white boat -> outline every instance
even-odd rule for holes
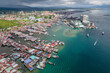
[[[97,43],[98,39],[97,39],[94,44],[94,47]]]
[[[53,54],[53,58],[58,58],[60,56],[54,55]]]
[[[48,63],[52,65],[56,65],[55,64],[49,61]]]
[[[54,38],[56,35],[53,35]]]
[[[102,35],[104,35],[104,32],[102,32]]]
[[[17,41],[20,43],[21,43],[21,41]]]
[[[36,68],[41,69],[42,69],[44,68],[39,65],[37,65]]]
[[[87,37],[89,37],[89,34],[86,34]]]

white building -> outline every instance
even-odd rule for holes
[[[33,16],[29,16],[30,21],[31,20],[35,20],[35,17]]]
[[[91,26],[91,24],[89,20],[89,16],[87,15],[81,15],[81,20],[84,26]]]
[[[81,15],[81,21],[84,22],[88,21],[89,17],[88,15]]]

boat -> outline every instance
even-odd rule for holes
[[[48,63],[54,65],[55,65],[55,64],[49,61]]]
[[[53,54],[53,58],[58,58],[60,56],[54,55]]]
[[[20,43],[21,43],[21,41],[17,41]]]
[[[53,35],[54,38],[56,35]]]
[[[36,68],[41,69],[42,69],[44,68],[39,65],[37,65]]]
[[[85,35],[88,37],[89,37],[89,34]]]
[[[29,35],[33,35],[33,33],[29,33]]]
[[[26,43],[29,44],[31,43]]]
[[[53,52],[53,54],[58,54],[54,52]]]
[[[97,39],[94,44],[94,47],[97,43],[98,39]]]
[[[104,32],[102,32],[102,35],[104,35]]]

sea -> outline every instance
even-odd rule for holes
[[[62,24],[56,25],[58,26],[62,26],[62,28],[56,32],[53,32],[52,29],[53,28],[57,26],[53,26],[53,27],[48,29],[49,35],[56,35],[55,37],[51,36],[41,36],[42,39],[50,41],[51,40],[56,40],[63,41],[65,44],[63,48],[59,50],[58,54],[59,56],[59,58],[55,59],[53,58],[48,61],[55,63],[55,66],[47,64],[46,63],[46,67],[42,70],[40,70],[36,69],[31,72],[25,72],[28,73],[110,73],[110,10],[108,9],[90,9],[83,12],[71,14],[71,16],[76,17],[80,17],[81,14],[85,14],[89,15],[89,21],[96,23],[94,24],[99,28],[95,29],[84,29],[83,31],[77,32],[76,36],[72,37],[64,36],[63,33],[64,30],[67,29],[71,28],[66,26]],[[95,43],[98,38],[97,44],[94,47],[94,43]],[[88,32],[90,36],[88,38],[86,35]],[[84,9],[76,9],[79,10],[86,10]],[[105,32],[103,36],[102,33],[102,32]],[[74,30],[73,28],[72,30]]]
[[[73,17],[80,17],[81,14],[85,14],[89,15],[89,21],[94,22],[98,29],[91,29],[93,30],[87,29],[85,30],[77,33],[76,36],[77,37],[66,37],[62,34],[64,29],[66,28],[63,28],[55,33],[55,32],[53,33],[50,28],[49,32],[56,35],[56,37],[52,38],[47,38],[49,39],[53,39],[57,40],[64,41],[65,45],[63,49],[58,53],[59,57],[58,59],[51,59],[52,62],[55,63],[55,66],[50,65],[46,65],[46,67],[42,70],[39,71],[39,73],[110,73],[110,14],[110,10],[108,9],[92,9],[84,12],[72,14]],[[88,37],[87,39],[86,35],[88,32],[90,35],[89,39]],[[97,43],[94,47],[94,44],[97,39],[98,39]],[[102,36],[102,32],[105,32],[104,36],[103,34]],[[34,73],[36,73],[35,71]]]

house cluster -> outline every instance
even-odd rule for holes
[[[8,73],[9,72],[13,71],[12,72],[16,71],[14,72],[18,73],[16,72],[20,73],[17,70],[19,67],[17,63],[16,64],[16,60],[18,60],[19,59],[25,67],[29,69],[29,71],[31,71],[35,69],[35,68],[42,69],[46,66],[44,65],[48,62],[47,58],[48,59],[52,57],[56,58],[58,56],[55,54],[53,54],[58,52],[58,49],[55,49],[56,46],[64,45],[64,43],[62,42],[53,40],[48,43],[44,40],[41,40],[31,35],[31,33],[33,34],[35,33],[40,34],[47,35],[46,29],[48,29],[46,28],[53,26],[50,24],[51,25],[47,25],[44,23],[37,23],[39,24],[35,24],[22,26],[16,29],[16,26],[14,30],[14,28],[10,31],[9,32],[5,31],[0,33],[0,46],[4,46],[4,47],[6,46],[11,47],[9,46],[14,47],[12,50],[12,52],[9,57],[10,57],[11,61],[12,59],[15,64],[14,68],[13,66],[12,68],[9,64],[10,67],[4,68],[0,71],[4,72],[6,68],[6,72],[8,69]],[[15,42],[14,39],[15,39],[14,35],[15,35],[20,38],[22,38],[26,41],[30,41],[34,43],[31,45],[30,43],[27,47],[27,45],[23,45],[19,42]],[[27,33],[23,33],[23,31],[30,32],[26,34]],[[2,58],[3,62],[5,60],[7,61],[9,59],[5,59],[3,60]],[[49,63],[52,64],[54,63]],[[30,44],[30,48],[29,46]]]
[[[11,13],[7,14],[4,14],[0,15],[0,19],[11,20],[17,20],[19,23],[24,24],[31,24],[39,22],[46,23],[51,23],[56,20],[58,20],[58,15],[55,13],[51,11],[34,11],[30,12],[18,11],[20,12],[13,13],[9,14]]]
[[[12,60],[20,59],[23,64],[31,71],[33,70],[35,65],[36,65],[36,68],[41,69],[43,69],[45,67],[45,63],[47,63],[47,58],[49,58],[53,57],[52,54],[53,56],[52,52],[58,52],[58,49],[55,49],[53,48],[59,45],[64,45],[64,43],[62,42],[57,41],[53,40],[49,43],[45,43],[47,42],[44,40],[40,41],[36,41],[35,44],[31,45],[31,47],[29,47],[25,45],[23,45],[14,41],[13,38],[14,38],[12,34],[11,36],[11,33],[5,32],[3,33],[1,33],[0,42],[1,46],[10,46],[14,47],[13,51],[14,52],[10,55]],[[13,67],[9,67],[9,72],[12,68],[13,70]],[[19,65],[15,64],[17,68],[19,67],[17,66]],[[16,71],[15,68],[14,71]],[[2,60],[4,61],[3,58]],[[6,70],[7,72],[7,69]]]
[[[21,73],[18,69],[22,68],[17,64],[17,63],[13,61],[9,58],[4,58],[8,55],[4,53],[0,55],[0,73]]]
[[[94,28],[98,28],[94,25],[95,24],[89,21],[89,16],[87,15],[81,15],[79,19],[77,17],[73,18],[72,16],[69,20],[69,25],[70,25],[74,28],[88,28],[90,29]]]

